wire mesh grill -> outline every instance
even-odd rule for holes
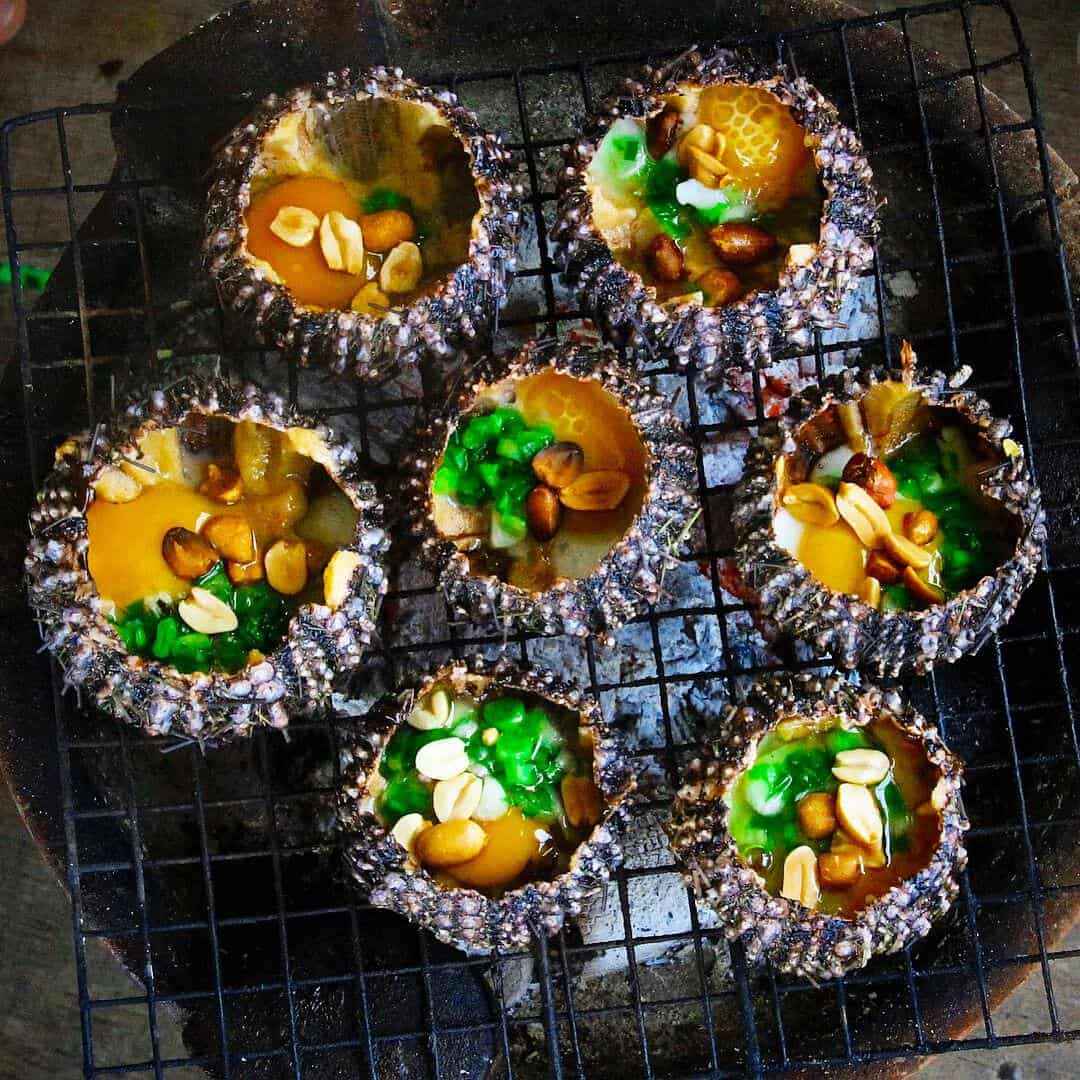
[[[200,1065],[215,1076],[485,1075],[507,1076],[750,1075],[908,1059],[940,1051],[1078,1037],[1080,1021],[1058,1006],[1053,979],[1080,951],[1053,947],[1072,917],[1080,875],[1071,861],[1080,760],[1069,667],[1076,652],[1070,617],[1078,569],[1069,536],[1079,500],[1068,479],[1079,437],[1071,412],[1080,355],[1050,170],[1028,53],[1009,8],[985,4],[1009,20],[1015,48],[980,59],[971,7],[956,0],[743,42],[821,84],[862,137],[888,203],[875,270],[840,330],[816,336],[810,355],[787,358],[749,378],[741,407],[695,376],[656,365],[649,374],[668,389],[695,437],[703,517],[668,599],[620,635],[616,649],[453,622],[436,585],[407,562],[396,562],[371,678],[392,683],[468,651],[511,649],[524,659],[563,664],[629,730],[647,787],[626,859],[594,920],[520,954],[471,961],[356,900],[337,872],[336,847],[327,829],[338,772],[338,724],[296,721],[288,745],[274,733],[205,756],[192,744],[163,745],[102,721],[62,694],[54,671],[52,695],[86,1076],[145,1073],[161,1078]],[[892,362],[905,335],[932,366],[975,367],[975,386],[1014,418],[1048,498],[1050,563],[1006,631],[956,668],[904,687],[969,763],[970,863],[956,908],[927,941],[837,983],[820,987],[749,967],[683,886],[655,828],[710,707],[733,699],[749,678],[783,663],[755,635],[745,606],[724,588],[730,496],[749,429],[782,406],[792,378],[817,378],[846,361]],[[161,195],[170,178],[135,174],[125,144],[133,114],[113,106],[86,106],[19,117],[2,127],[0,171],[14,294],[22,393],[35,487],[58,438],[112,408],[123,380],[180,358],[278,382],[294,401],[351,428],[376,477],[392,477],[382,439],[412,423],[430,381],[355,392],[355,401],[306,398],[309,377],[281,359],[230,339],[204,283],[177,289],[169,264],[194,257],[197,224],[159,244]],[[531,218],[499,341],[582,332],[572,299],[557,279],[547,239],[558,150],[609,83],[635,66],[625,58],[474,73],[445,80],[468,105],[508,123]],[[887,23],[896,30],[896,85],[874,95],[859,86],[852,58],[862,32]],[[116,175],[83,183],[71,126],[93,116],[110,120],[122,154]],[[1046,1013],[1027,1030],[1000,1031],[991,1012],[999,994],[1031,966],[1042,973]],[[910,33],[919,20],[950,20],[967,62],[929,77]],[[69,261],[72,295],[30,308],[17,270],[54,252]],[[123,998],[98,996],[85,942],[107,938],[143,984]],[[60,184],[19,187],[19,138],[28,131],[56,140]],[[983,84],[992,71],[1022,72],[1030,113],[1018,123],[994,120]],[[145,1012],[146,1053],[137,1060],[113,1060],[103,1037],[110,1010]],[[1042,185],[1019,200],[1002,185],[998,167],[1011,139],[1033,144]],[[963,85],[973,93],[979,123],[968,131],[938,131],[931,99]],[[42,199],[63,215],[65,235],[44,237],[23,208]],[[163,1035],[163,1013],[186,1015],[183,1053]],[[85,208],[105,194],[114,213],[81,229]],[[122,254],[131,280],[123,301],[109,288]],[[986,169],[968,174],[956,165],[959,151],[981,154]],[[194,311],[211,342],[174,331]],[[828,71],[799,61],[821,46],[837,61]],[[882,118],[902,114],[915,125],[899,139]],[[828,659],[800,653],[785,665],[818,666]],[[570,103],[553,130],[548,103]],[[173,103],[148,119],[166,124],[179,107]]]

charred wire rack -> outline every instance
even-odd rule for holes
[[[224,1077],[745,1075],[851,1066],[888,1074],[939,1051],[1078,1038],[1080,1021],[1059,1005],[1053,983],[1080,955],[1055,946],[1080,904],[1076,834],[1080,757],[1070,668],[1077,668],[1075,536],[1080,435],[1074,414],[1080,354],[1050,169],[1028,54],[1009,8],[957,0],[739,42],[806,75],[830,96],[863,139],[887,204],[875,271],[845,313],[845,327],[817,337],[810,356],[782,358],[732,393],[659,365],[650,374],[668,388],[696,438],[703,515],[667,601],[619,635],[618,645],[520,636],[451,621],[439,589],[395,549],[380,648],[351,692],[358,703],[455,655],[506,648],[590,686],[632,739],[648,794],[638,808],[624,866],[590,917],[525,953],[470,961],[391,916],[358,903],[341,875],[330,827],[338,770],[338,723],[302,723],[203,754],[196,746],[144,739],[81,709],[52,676],[53,726],[38,737],[59,777],[58,861],[70,890],[85,1074]],[[1009,626],[974,658],[904,688],[969,764],[970,863],[955,910],[922,944],[837,983],[818,987],[750,967],[683,887],[658,828],[681,768],[724,707],[760,670],[827,665],[827,658],[770,652],[724,584],[730,498],[749,428],[777,410],[794,383],[850,362],[893,362],[907,336],[929,366],[974,366],[973,384],[1016,423],[1048,500],[1049,563]],[[131,376],[220,367],[275,385],[353,433],[385,492],[393,491],[393,459],[436,375],[361,392],[334,386],[228,336],[197,262],[200,179],[149,172],[137,144],[149,127],[175,122],[176,103],[153,110],[89,105],[19,117],[0,128],[0,164],[32,485],[38,485],[58,439],[102,415]],[[498,340],[582,331],[570,297],[557,278],[547,240],[559,150],[601,96],[639,57],[463,74],[446,81],[486,121],[508,129],[526,190],[528,226]],[[120,152],[117,172],[105,182],[83,182],[72,128],[92,117],[110,122]],[[884,91],[860,87],[853,58],[863,32],[886,25],[895,32],[895,77]],[[1030,970],[1040,974],[1046,1013],[1029,1028],[1001,1030],[992,1008]],[[967,63],[931,73],[911,37],[919,22],[949,19]],[[101,997],[85,944],[103,937],[142,983],[127,997]],[[59,184],[19,188],[19,140],[27,134],[56,141]],[[1004,123],[991,107],[983,80],[1007,67],[1023,74],[1030,114]],[[146,1052],[133,1061],[114,1055],[107,1035],[113,1009],[145,1015]],[[972,9],[991,7],[1010,22],[1015,47],[1003,55],[979,56]],[[1033,151],[1041,186],[1018,195],[1002,184],[998,164],[1022,141]],[[62,252],[51,289],[33,309],[18,282],[19,264]],[[34,200],[51,200],[67,234],[43,240],[20,214]],[[202,104],[237,118],[250,102]]]

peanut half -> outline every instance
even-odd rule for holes
[[[358,552],[345,549],[336,552],[331,557],[323,573],[324,602],[327,606],[335,610],[341,607],[349,596],[353,574],[361,566],[361,558]]]
[[[142,492],[142,486],[139,480],[130,475],[121,468],[112,466],[106,466],[99,473],[93,484],[95,495],[110,503],[126,503],[134,500]]]
[[[392,828],[391,834],[397,842],[411,854],[415,854],[415,841],[422,832],[431,827],[431,823],[427,821],[418,813],[410,813],[401,817]]]
[[[303,247],[311,243],[319,224],[318,216],[306,208],[295,206],[283,206],[278,211],[269,228],[272,233],[290,246]]]
[[[883,836],[883,825],[880,812],[873,795],[867,787],[849,782],[842,782],[837,790],[836,799],[837,816],[842,826],[857,843],[866,847],[876,847],[881,843]]]
[[[223,514],[214,516],[206,520],[201,529],[201,535],[226,559],[242,564],[252,563],[256,556],[255,538],[250,523],[242,516],[235,514]]]
[[[435,781],[449,779],[466,771],[469,765],[469,761],[463,740],[454,736],[448,737],[424,744],[417,752],[415,762],[417,770]]]
[[[838,752],[835,756],[835,763],[831,770],[834,776],[841,782],[870,786],[878,784],[888,775],[891,765],[888,756],[881,751],[870,748],[854,748]]]
[[[820,897],[820,889],[817,873],[817,862],[815,854],[809,846],[803,845],[789,852],[784,862],[781,895],[788,899],[797,901],[811,909],[815,908]]]
[[[826,792],[813,792],[800,799],[796,805],[797,816],[800,827],[805,835],[811,839],[820,839],[830,835],[835,831],[837,824],[833,796]]]
[[[836,524],[840,516],[835,498],[830,490],[822,485],[814,483],[801,483],[790,486],[782,495],[781,502],[791,515],[804,524],[826,527]]]
[[[881,546],[884,537],[891,534],[891,526],[883,510],[863,488],[851,483],[842,481],[839,486],[835,499],[838,513],[853,530],[866,548],[873,549]]]
[[[890,531],[882,538],[884,547],[888,554],[896,561],[906,566],[918,569],[924,569],[929,566],[932,559],[932,553],[904,537]]]
[[[391,302],[375,281],[370,281],[357,291],[350,303],[350,309],[365,315],[381,316],[390,308]]]
[[[555,443],[539,451],[530,461],[534,473],[541,482],[553,488],[560,489],[570,484],[582,473],[584,466],[584,453],[580,446],[572,442],[565,441]]]
[[[859,597],[869,606],[876,609],[880,607],[882,597],[881,582],[873,576],[869,576],[864,579],[859,591]]]
[[[296,595],[303,590],[307,582],[307,559],[305,546],[302,540],[284,538],[275,542],[266,553],[264,562],[267,582],[275,590],[286,595]]]
[[[236,629],[238,625],[238,617],[231,607],[212,593],[202,587],[194,586],[189,597],[180,601],[177,606],[178,613],[185,623],[194,631],[210,635],[228,632]]]
[[[439,821],[462,820],[470,818],[480,801],[483,785],[481,778],[467,772],[462,772],[456,776],[438,781],[434,787],[432,797],[435,814]]]
[[[389,294],[398,294],[411,292],[419,285],[423,272],[423,262],[419,247],[411,241],[405,241],[395,246],[386,256],[380,269],[379,284],[383,292]]]
[[[413,219],[407,212],[399,209],[388,209],[362,215],[359,222],[362,232],[365,245],[368,250],[379,253],[388,252],[399,243],[413,240],[416,231]]]
[[[817,868],[821,883],[824,887],[832,889],[845,889],[854,884],[862,873],[862,863],[858,853],[854,849],[837,852],[826,852],[818,855]]]
[[[323,218],[319,228],[320,247],[327,264],[331,270],[344,271],[352,275],[358,275],[364,273],[365,263],[364,238],[359,224],[338,211],[330,211]]]

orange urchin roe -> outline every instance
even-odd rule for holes
[[[523,816],[517,807],[512,807],[498,819],[481,824],[488,838],[484,849],[472,859],[449,867],[447,873],[462,884],[480,889],[503,889],[519,878],[530,864],[539,854],[540,844],[536,836],[537,825]]]
[[[300,303],[329,309],[348,308],[353,297],[365,282],[364,276],[329,269],[321,250],[317,231],[311,243],[303,247],[292,246],[271,232],[270,226],[282,206],[297,206],[311,211],[321,219],[329,211],[338,211],[353,220],[359,219],[361,209],[344,184],[338,181],[315,177],[296,177],[282,181],[254,199],[246,214],[248,233],[246,247],[252,255],[269,263],[282,279],[295,299]]]
[[[524,379],[516,387],[516,403],[529,427],[545,423],[550,425],[557,440],[578,443],[584,454],[585,470],[616,469],[627,473],[635,484],[643,476],[645,460],[643,443],[627,412],[608,391],[593,379],[580,379],[558,372],[548,370]]]
[[[805,132],[792,116],[790,110],[771,93],[761,87],[732,84],[709,87],[702,92],[698,108],[699,118],[717,130],[725,139],[721,160],[735,184],[764,196],[770,201],[786,199],[793,181],[809,162],[811,153],[805,143]]]

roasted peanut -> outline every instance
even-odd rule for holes
[[[900,580],[902,573],[902,567],[893,562],[887,555],[875,549],[868,554],[865,566],[865,572],[868,576],[886,585],[893,584]]]
[[[362,561],[359,553],[347,549],[334,552],[323,573],[324,602],[327,606],[336,610],[344,604],[350,593],[353,574],[359,567]]]
[[[284,538],[275,542],[267,551],[264,559],[266,578],[269,585],[278,592],[288,595],[295,595],[302,591],[307,582],[307,565],[304,541],[288,538]]]
[[[530,531],[537,540],[545,542],[555,536],[561,523],[562,509],[558,493],[552,488],[542,484],[531,489],[525,504],[525,517]]]
[[[925,509],[905,514],[903,521],[903,526],[906,537],[914,543],[920,545],[924,545],[932,541],[937,534],[939,525],[938,518],[932,511]]]
[[[881,843],[883,835],[883,826],[881,814],[873,795],[867,787],[843,781],[836,792],[836,809],[838,818],[845,831],[859,844],[866,847],[875,847]]]
[[[883,538],[884,548],[894,561],[916,569],[924,569],[929,566],[932,560],[932,553],[904,537],[890,531]]]
[[[419,246],[409,241],[405,241],[395,246],[386,256],[380,269],[379,284],[383,292],[389,294],[398,294],[410,292],[418,286],[423,273],[423,263]]]
[[[778,244],[776,238],[759,226],[748,222],[729,222],[708,228],[707,234],[710,244],[721,258],[727,263],[734,265],[747,265],[759,261],[773,252]]]
[[[839,521],[839,514],[833,493],[822,485],[814,483],[801,483],[790,486],[781,496],[781,503],[798,521],[815,526],[828,527]]]
[[[944,602],[944,593],[937,587],[925,581],[919,577],[914,568],[909,566],[905,569],[902,579],[904,585],[915,600],[924,607],[935,605]]]
[[[244,564],[251,562],[257,557],[255,539],[250,523],[243,517],[236,514],[223,514],[211,517],[202,525],[201,534],[225,559]]]
[[[228,505],[238,502],[243,495],[243,481],[239,472],[231,466],[220,466],[211,462],[207,467],[206,477],[199,487],[200,493],[217,502]]]
[[[283,206],[278,211],[269,228],[272,233],[290,246],[303,247],[311,243],[319,224],[318,216],[306,208],[295,206]]]
[[[567,820],[574,828],[595,826],[601,819],[604,807],[603,794],[591,778],[568,775],[561,780],[560,790]]]
[[[231,583],[235,586],[250,584],[263,580],[264,572],[262,565],[257,559],[245,564],[230,561],[226,563],[226,570]]]
[[[859,451],[851,457],[843,470],[842,477],[843,481],[862,487],[881,508],[888,509],[895,501],[897,490],[897,483],[894,475],[881,459]]]
[[[660,159],[666,154],[673,144],[680,121],[680,112],[676,107],[669,105],[649,119],[646,125],[646,140],[648,152],[653,159]]]
[[[798,823],[804,834],[811,839],[821,839],[835,831],[837,824],[833,796],[825,792],[813,792],[800,799],[796,805]]]
[[[662,232],[654,238],[649,247],[647,256],[649,264],[655,276],[661,280],[668,281],[677,281],[682,278],[684,267],[684,257],[674,239],[666,233]]]
[[[705,271],[695,279],[695,283],[703,290],[708,299],[710,306],[721,307],[738,299],[743,293],[743,285],[737,274],[726,268],[714,267]]]
[[[817,875],[817,860],[813,851],[809,846],[803,845],[789,852],[784,862],[781,895],[786,898],[797,901],[812,909],[816,907],[820,896],[820,888]]]
[[[359,224],[338,211],[330,211],[323,217],[319,227],[320,248],[328,267],[332,270],[343,271],[352,275],[358,275],[364,273],[365,263],[364,238]]]
[[[454,777],[439,781],[435,784],[432,794],[433,809],[439,821],[461,820],[470,818],[480,800],[483,785],[481,778],[467,772],[463,772]]]
[[[560,491],[559,496],[563,504],[570,509],[591,511],[608,510],[614,509],[621,504],[629,489],[629,477],[621,471],[607,469],[583,473],[574,481]]]
[[[887,755],[879,750],[868,748],[855,748],[837,752],[831,772],[841,782],[871,786],[878,784],[887,776],[891,767],[891,763]]]
[[[181,618],[192,630],[210,635],[228,632],[237,629],[238,619],[236,613],[229,605],[207,590],[198,586],[194,586],[189,597],[178,601],[177,610]]]
[[[166,532],[162,541],[162,556],[169,567],[177,576],[186,580],[193,580],[208,572],[219,560],[218,555],[208,541],[198,534],[182,527],[173,527]]]
[[[858,853],[853,850],[837,852],[824,852],[817,857],[817,868],[820,881],[825,888],[834,889],[846,889],[855,883],[862,873],[862,865]]]
[[[96,496],[109,503],[124,503],[132,501],[142,492],[142,485],[139,480],[125,472],[122,468],[113,466],[105,466],[100,472],[92,485]]]
[[[413,240],[416,231],[413,218],[405,211],[398,209],[387,209],[373,213],[362,215],[359,220],[365,246],[368,250],[380,253],[388,252],[400,242]]]
[[[488,840],[487,834],[481,826],[472,820],[460,819],[437,824],[419,832],[414,841],[415,855],[423,865],[435,868],[449,867],[473,858],[482,851]]]
[[[864,545],[870,549],[880,546],[885,536],[891,534],[891,526],[883,510],[863,488],[848,482],[841,481],[835,498],[838,513],[853,530]]]
[[[434,780],[449,779],[467,770],[469,762],[464,743],[461,739],[454,736],[449,736],[425,744],[417,751],[415,762],[418,771]]]
[[[531,465],[534,473],[542,483],[557,489],[565,487],[578,478],[584,467],[584,453],[578,444],[567,441],[555,443],[541,450],[532,458]]]

